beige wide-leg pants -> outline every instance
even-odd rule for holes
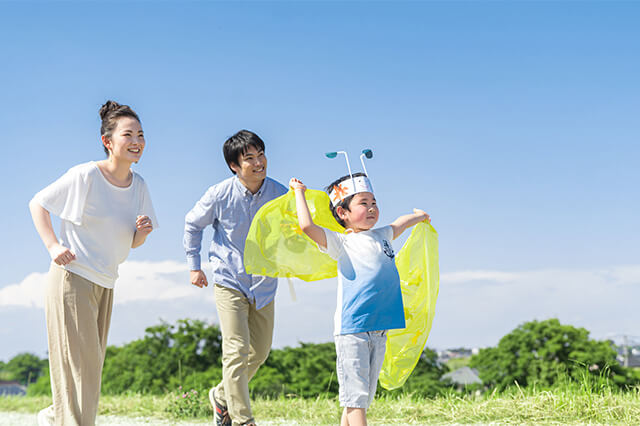
[[[241,292],[215,284],[215,299],[222,337],[222,367],[223,381],[215,387],[216,398],[227,405],[229,414],[234,426],[253,421],[249,393],[248,383],[267,358],[271,348],[274,322],[274,301],[257,311],[255,304],[251,304]]]
[[[45,308],[48,336],[49,362],[55,419],[55,425],[73,426],[94,426],[96,417],[101,383],[101,378],[113,303],[113,290],[102,287],[56,265],[52,265],[49,272],[45,298]]]

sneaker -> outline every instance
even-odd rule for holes
[[[54,426],[55,414],[53,405],[39,411],[37,415],[37,422],[38,426]]]
[[[212,406],[214,410],[214,418],[216,426],[233,426],[228,412],[227,406],[219,402],[215,397],[215,388],[211,388],[208,395]]]

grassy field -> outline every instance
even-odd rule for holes
[[[368,416],[371,424],[454,424],[485,423],[516,424],[638,424],[640,420],[640,390],[625,392],[616,392],[606,389],[596,393],[575,387],[567,387],[551,390],[521,390],[517,388],[503,394],[488,394],[477,396],[446,395],[431,399],[413,398],[408,394],[399,398],[378,399],[373,403]],[[204,393],[189,402],[190,406],[183,404],[184,399],[171,395],[161,396],[141,395],[103,396],[100,402],[100,415],[106,414],[165,419],[210,418],[210,410]],[[313,399],[283,398],[277,399],[256,399],[253,404],[255,414],[258,420],[268,420],[313,425],[336,424],[341,411],[336,400],[324,398]],[[35,412],[49,404],[49,397],[0,397],[0,411]]]

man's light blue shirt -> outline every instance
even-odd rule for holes
[[[207,226],[212,225],[214,233],[209,252],[209,258],[213,273],[211,282],[237,290],[244,294],[251,303],[255,303],[257,309],[264,307],[274,299],[277,288],[277,278],[252,276],[246,273],[243,261],[245,242],[252,220],[258,210],[266,203],[286,193],[288,189],[276,181],[267,177],[258,191],[254,195],[234,176],[210,187],[185,218],[185,230],[183,243],[187,254],[187,260],[190,270],[201,270],[200,254],[203,231]]]

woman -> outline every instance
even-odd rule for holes
[[[130,249],[142,245],[157,223],[148,190],[143,179],[131,169],[131,164],[139,161],[145,146],[144,136],[139,118],[129,106],[108,101],[100,108],[102,145],[108,158],[101,161],[84,163],[71,168],[64,175],[35,195],[29,205],[35,226],[52,259],[45,294],[45,307],[53,404],[38,414],[38,425],[95,425],[102,373],[113,300],[113,288],[118,275],[118,265],[125,260]],[[60,240],[54,234],[50,212],[61,218]]]

